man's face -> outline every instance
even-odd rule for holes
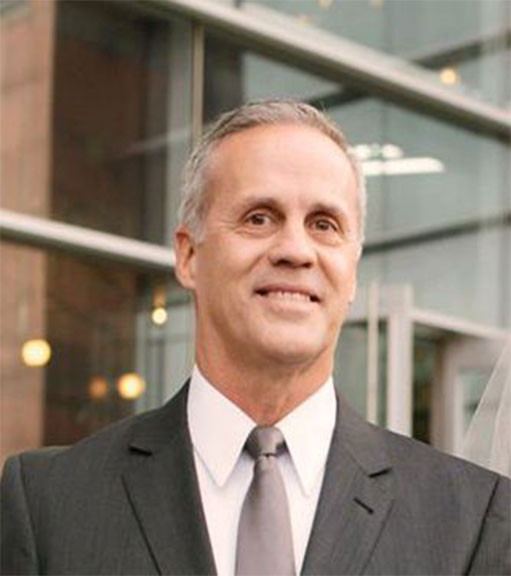
[[[321,365],[331,371],[336,341],[356,288],[356,267],[359,254],[357,193],[355,176],[347,158],[336,144],[320,132],[308,127],[291,125],[254,127],[228,137],[214,151],[208,173],[208,197],[210,201],[200,242],[196,242],[184,228],[176,235],[177,273],[182,283],[194,292],[196,306],[198,354],[226,356],[233,361],[267,366],[274,361],[282,365]]]

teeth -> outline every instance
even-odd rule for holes
[[[309,301],[311,300],[310,296],[302,293],[297,292],[277,291],[271,291],[266,295],[271,298],[276,298],[289,299],[301,301]]]

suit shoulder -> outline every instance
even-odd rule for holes
[[[97,432],[71,446],[58,446],[44,447],[11,455],[5,461],[2,474],[2,483],[4,487],[15,478],[21,481],[29,491],[32,485],[49,478],[59,469],[73,469],[83,460],[93,465],[94,458],[90,458],[92,452],[99,454],[103,451],[108,451],[108,447],[118,443],[127,432],[136,420],[136,418],[130,417]]]
[[[419,440],[397,433],[384,429],[379,429],[389,454],[402,465],[411,464],[415,467],[422,465],[429,467],[433,466],[433,470],[448,469],[453,469],[458,472],[460,469],[472,474],[495,479],[499,476],[497,473],[457,456],[446,453]]]
[[[141,414],[130,416],[111,424],[70,446],[57,446],[39,448],[10,456],[6,459],[2,476],[7,476],[15,471],[19,474],[28,485],[43,478],[48,480],[55,476],[64,477],[69,474],[69,477],[80,475],[90,477],[98,470],[104,471],[119,464],[124,455],[137,427],[147,421],[161,418],[165,407],[161,407]]]
[[[417,440],[386,430],[379,430],[398,480],[402,477],[405,482],[413,482],[414,489],[418,491],[422,490],[452,498],[473,501],[475,505],[481,505],[483,501],[489,502],[496,490],[511,498],[511,480],[490,470],[458,457],[447,454]]]

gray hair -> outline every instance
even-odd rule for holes
[[[182,194],[179,212],[179,223],[187,227],[197,240],[201,239],[205,217],[208,209],[207,186],[207,171],[212,152],[226,137],[250,128],[265,125],[295,124],[307,126],[318,130],[337,144],[347,157],[355,174],[358,191],[358,221],[359,241],[362,246],[364,236],[366,205],[366,194],[365,181],[360,162],[350,147],[344,135],[332,120],[310,105],[292,100],[267,100],[247,104],[223,114],[200,139],[189,157],[184,169]]]

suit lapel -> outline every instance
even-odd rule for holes
[[[343,399],[338,400],[337,424],[333,436],[321,494],[302,570],[304,574],[362,574],[384,525],[393,501],[392,484],[390,466],[376,431],[347,406]]]
[[[122,478],[133,508],[159,571],[163,574],[211,574],[216,572],[212,551],[207,531],[193,459],[193,451],[186,418],[186,404],[188,385],[165,406],[140,422],[130,443],[130,462]]]
[[[203,512],[186,417],[187,385],[179,394],[161,409],[149,414],[136,426],[131,440],[129,461],[123,475],[124,485],[160,574],[211,574],[216,572],[213,555]],[[302,570],[303,574],[361,574],[368,562],[393,502],[392,477],[390,466],[376,431],[347,406],[342,398],[338,403],[337,423],[333,435],[320,498]]]

